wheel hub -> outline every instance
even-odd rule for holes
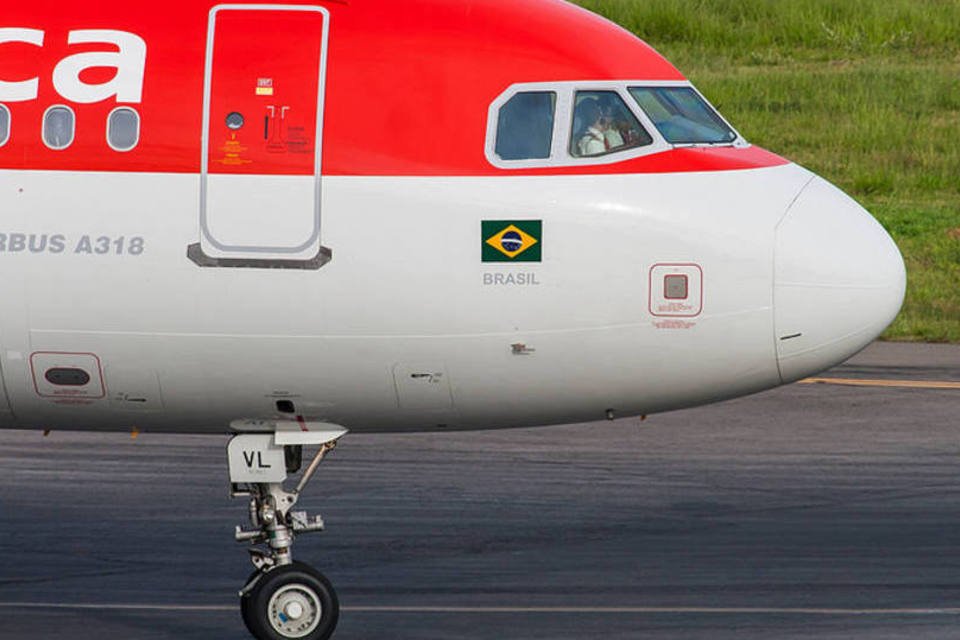
[[[273,629],[284,638],[300,638],[309,635],[318,625],[322,616],[322,605],[319,597],[311,588],[301,584],[290,584],[281,588],[271,597],[268,607],[268,618]]]
[[[292,620],[297,620],[303,615],[304,611],[303,606],[298,602],[294,601],[289,603],[285,606],[285,612],[288,617]]]

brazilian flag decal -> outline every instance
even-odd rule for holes
[[[542,253],[542,220],[504,220],[488,221],[484,220],[482,224],[481,234],[482,238],[482,262],[540,262]]]

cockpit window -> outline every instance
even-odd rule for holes
[[[618,93],[614,91],[576,91],[573,123],[570,144],[570,154],[575,157],[594,157],[650,144],[653,140],[642,127]]]
[[[512,97],[500,108],[498,119],[495,152],[501,160],[516,160],[545,159],[551,156],[556,100],[556,92],[519,92]]]
[[[737,135],[722,120],[719,116],[691,87],[630,87],[629,92],[648,115],[667,142],[674,144],[727,144],[735,142]]]

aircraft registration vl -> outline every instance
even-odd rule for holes
[[[719,401],[790,383],[843,361],[878,336],[899,311],[905,288],[904,261],[890,237],[867,211],[823,178],[746,140],[681,72],[646,43],[607,20],[560,0],[297,0],[243,4],[201,0],[171,0],[163,4],[0,0],[0,299],[0,428],[231,434],[227,457],[232,493],[247,500],[250,523],[234,535],[249,546],[254,571],[239,593],[240,612],[255,638],[325,640],[333,635],[340,612],[335,590],[317,570],[292,558],[293,539],[325,525],[295,506],[319,465],[345,433],[511,428],[648,414]]]

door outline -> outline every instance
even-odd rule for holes
[[[200,213],[200,230],[203,237],[211,246],[220,251],[260,254],[298,254],[319,242],[321,222],[321,184],[326,71],[327,67],[330,14],[326,8],[313,5],[261,4],[221,4],[213,7],[209,12],[205,55],[201,150]],[[209,156],[214,48],[217,16],[222,11],[270,11],[315,12],[323,15],[322,39],[320,52],[314,158],[314,225],[310,236],[305,242],[293,247],[273,247],[230,245],[219,242],[210,231],[207,218],[207,199],[209,168]],[[307,259],[277,258],[257,258],[241,256],[216,257],[205,255],[200,242],[188,246],[186,256],[201,267],[252,267],[317,269],[330,261],[333,253],[327,248],[319,245],[317,256]]]

